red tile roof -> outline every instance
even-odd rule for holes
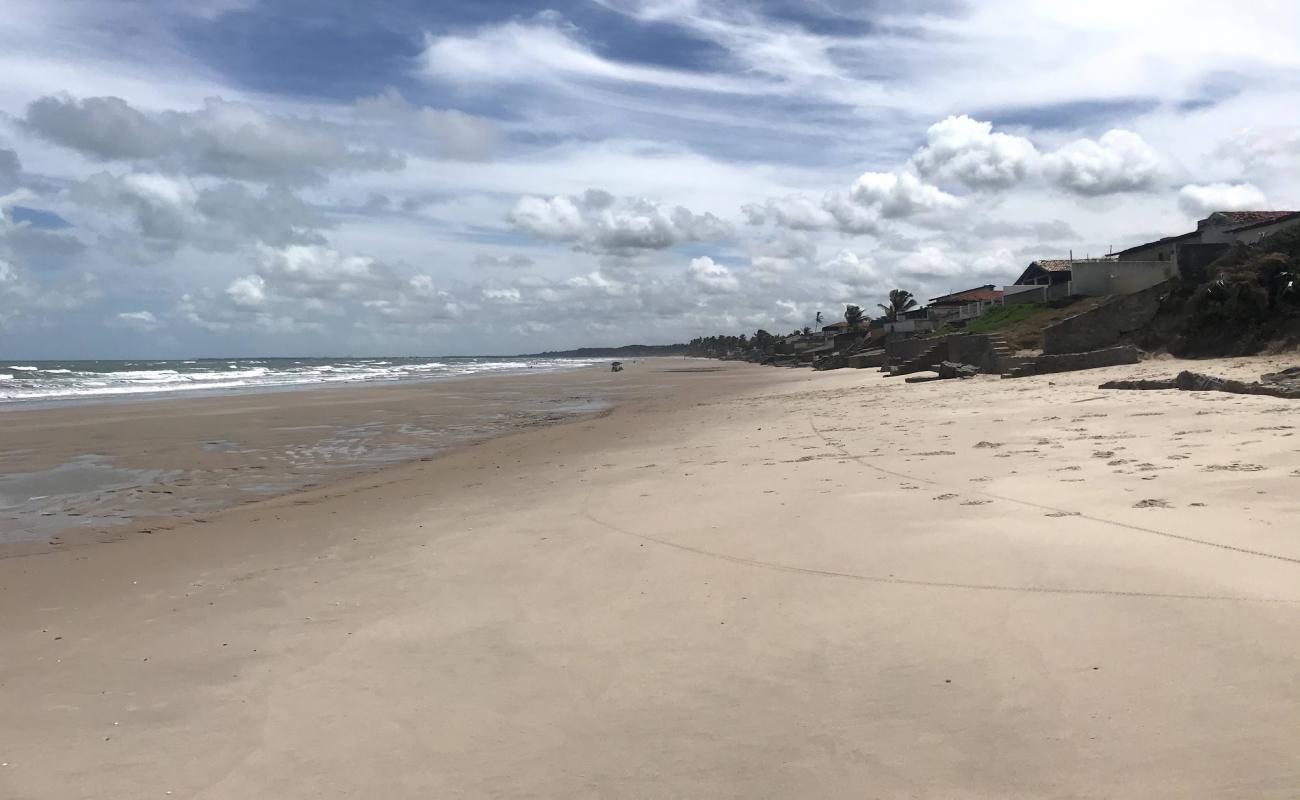
[[[1223,214],[1232,218],[1232,223],[1238,225],[1229,231],[1234,232],[1281,222],[1293,218],[1300,218],[1300,212],[1276,211],[1266,212],[1222,212]],[[1259,217],[1247,222],[1240,221],[1242,216]]]
[[[930,300],[931,304],[946,305],[954,305],[982,301],[986,302],[1000,299],[1003,295],[1003,291],[995,290],[992,284],[972,289],[954,293]]]
[[[1228,223],[1235,226],[1244,227],[1274,222],[1297,213],[1293,211],[1225,211],[1215,213],[1211,215],[1223,218]]]

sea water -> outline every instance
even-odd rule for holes
[[[407,357],[347,358],[234,358],[178,360],[88,361],[0,361],[0,403],[86,399],[182,392],[204,392],[241,391],[315,385],[429,380],[489,373],[498,374],[534,370],[551,371],[586,366],[600,362],[588,359],[483,357]]]

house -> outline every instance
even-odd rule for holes
[[[821,330],[826,333],[841,334],[849,331],[849,326],[846,320],[840,320],[840,321],[824,326]],[[867,331],[872,325],[871,319],[863,318],[856,326],[858,331]]]
[[[1072,259],[1041,259],[1031,263],[1015,282],[1015,285],[1053,286],[1063,284],[1068,284],[1071,278],[1071,271]]]
[[[902,313],[893,321],[886,319],[883,323],[884,332],[895,336],[906,337],[930,331],[935,327],[935,323],[929,316],[929,310],[925,308],[917,308]]]
[[[1252,244],[1273,233],[1300,224],[1300,211],[1219,211],[1198,221],[1196,230],[1183,234],[1164,238],[1134,246],[1113,254],[1118,260],[1125,262],[1167,262],[1173,265],[1173,272],[1191,280],[1203,279],[1205,268],[1235,242]]]
[[[931,299],[927,310],[929,318],[938,324],[956,321],[965,321],[979,316],[991,306],[1000,304],[1005,293],[990,284]]]
[[[1013,285],[1002,287],[1004,304],[1043,303],[1064,298],[1071,294],[1070,288],[1073,259],[1040,259],[1032,262],[1020,276]]]

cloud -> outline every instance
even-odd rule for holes
[[[401,168],[403,159],[383,149],[351,147],[331,126],[320,120],[266,114],[251,105],[214,98],[205,99],[203,108],[192,112],[170,111],[148,115],[116,97],[93,97],[79,100],[66,96],[45,96],[30,103],[20,124],[26,131],[97,161],[131,161],[159,171],[209,175],[258,182],[296,184],[319,183],[333,172],[388,170]]]
[[[52,280],[38,281],[27,271],[5,259],[0,257],[0,328],[8,327],[24,319],[41,318],[48,314],[57,315],[82,308],[99,298],[102,293],[97,279],[93,273],[85,272]]]
[[[481,254],[475,256],[471,263],[475,268],[501,268],[522,269],[530,267],[535,264],[534,260],[526,256],[517,254],[505,255]]]
[[[870,234],[878,231],[880,224],[880,209],[855,204],[844,192],[827,192],[819,202],[803,194],[793,194],[778,198],[767,199],[763,204],[749,204],[742,207],[742,211],[751,225],[771,224],[792,230],[803,231],[838,231],[851,235]]]
[[[882,217],[894,219],[908,217],[923,213],[950,210],[962,207],[959,199],[930,184],[923,183],[916,176],[906,172],[866,172],[853,183],[850,194],[853,200],[862,205],[878,210]]]
[[[1000,190],[1009,188],[1025,180],[1037,163],[1040,154],[1028,139],[999,132],[992,132],[992,123],[978,121],[963,115],[949,117],[929,127],[927,131],[927,144],[912,156],[911,163],[920,175],[932,180],[955,180],[974,190]]]
[[[687,270],[687,277],[703,291],[714,293],[726,293],[738,291],[740,282],[730,269],[723,265],[715,263],[709,256],[692,259]]]
[[[1210,184],[1190,184],[1181,188],[1178,194],[1178,204],[1183,211],[1195,218],[1199,219],[1217,211],[1256,210],[1268,209],[1268,200],[1259,188],[1249,183],[1230,184],[1226,183],[1214,183]]]
[[[680,205],[672,207],[642,198],[621,199],[600,190],[590,190],[581,196],[556,195],[550,198],[527,196],[520,199],[508,216],[508,221],[518,229],[544,239],[573,243],[578,249],[595,253],[626,255],[641,251],[666,249],[683,243],[721,240],[733,235],[730,227],[711,213],[695,214]]]
[[[160,327],[161,323],[152,312],[145,310],[119,313],[109,319],[107,323],[112,327],[125,328],[140,333],[149,333]]]
[[[118,175],[102,171],[71,187],[68,198],[84,207],[94,209],[128,227],[126,233],[136,246],[118,251],[125,257],[133,253],[136,260],[151,260],[170,255],[186,246],[214,252],[232,252],[260,242],[274,245],[320,242],[319,229],[329,223],[286,187],[271,186],[257,192],[240,183],[228,182],[201,188],[187,177],[151,172],[135,172]]]
[[[1052,182],[1065,191],[1085,196],[1096,196],[1126,192],[1150,191],[1159,187],[1163,182],[1165,170],[1161,157],[1137,134],[1128,130],[1115,129],[1105,133],[1098,140],[1080,139],[1066,145],[1044,157],[1044,169]]]
[[[613,84],[631,84],[662,89],[745,94],[755,93],[758,89],[750,82],[726,76],[634,64],[605,58],[579,39],[577,29],[567,25],[555,12],[544,12],[529,22],[511,22],[487,26],[474,33],[427,37],[422,58],[424,75],[435,81],[477,84],[576,83]]]
[[[10,149],[0,148],[0,191],[6,190],[17,185],[22,169],[21,164],[16,152]]]
[[[413,106],[396,89],[389,89],[378,95],[360,99],[355,103],[355,112],[360,118],[382,120],[396,127],[405,140],[419,145],[423,139],[439,157],[455,160],[482,161],[490,157],[498,145],[500,136],[496,122],[485,117],[468,114],[459,110]]]

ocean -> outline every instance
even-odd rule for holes
[[[570,369],[604,362],[596,359],[482,357],[387,357],[379,358],[239,358],[168,360],[0,361],[0,404],[40,401],[58,401],[191,392],[223,392],[343,384],[430,380],[474,375]]]

